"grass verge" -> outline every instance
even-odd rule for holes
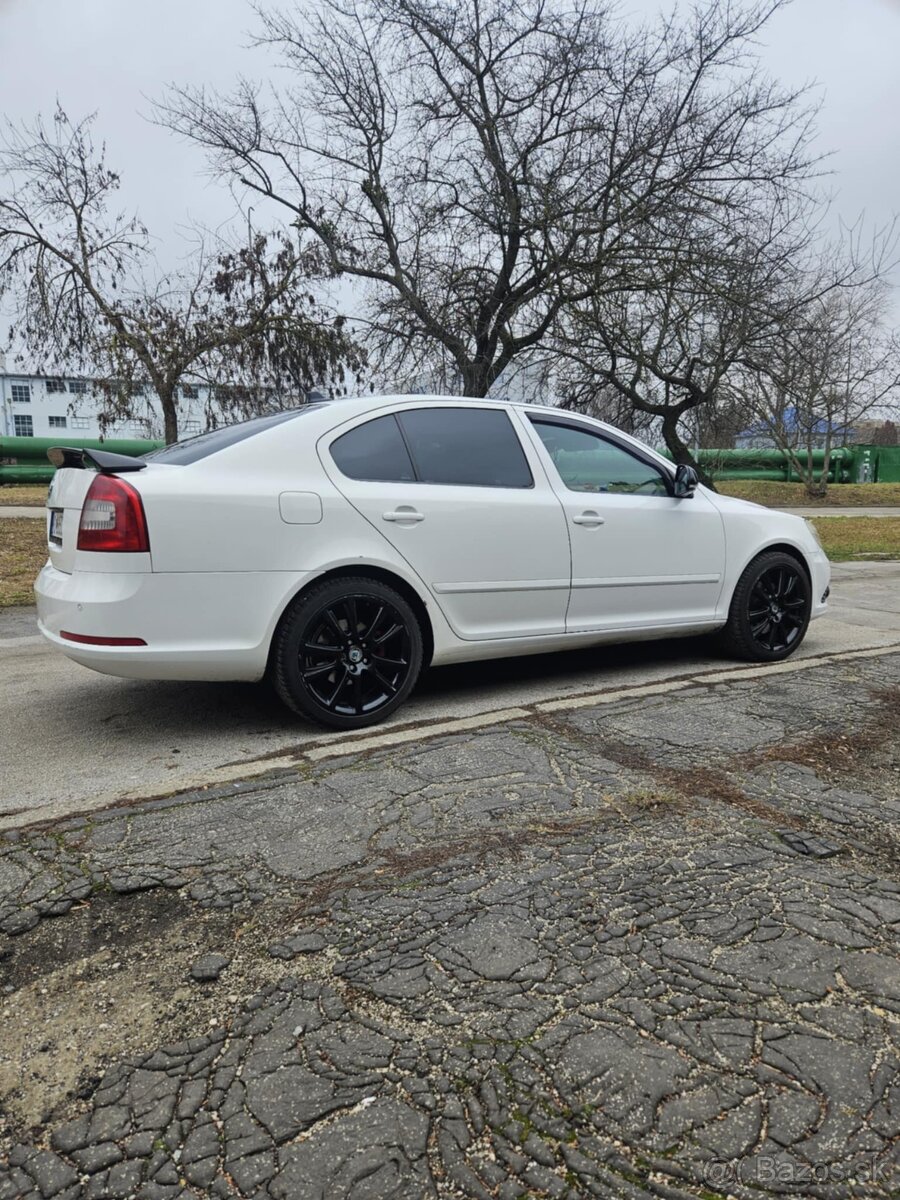
[[[0,607],[33,602],[32,584],[47,558],[45,524],[43,519],[0,519]],[[832,561],[849,561],[869,558],[900,559],[900,517],[825,517],[814,521],[825,549]]]
[[[736,480],[717,483],[716,487],[721,494],[765,505],[787,507],[803,507],[900,506],[900,483],[856,484],[832,485],[823,500],[810,498],[803,484],[771,481]]]
[[[824,499],[814,500],[808,496],[803,484],[768,481],[738,480],[718,483],[717,488],[721,494],[766,505],[800,507],[900,506],[900,483],[887,483],[860,485],[851,484],[833,485]],[[43,507],[46,501],[47,489],[42,485],[2,485],[0,489],[0,505],[35,505]]]
[[[44,506],[47,498],[47,487],[43,485],[5,485],[0,487],[0,506]]]
[[[813,519],[824,548],[830,559],[835,562],[865,559],[900,559],[900,517],[824,517]]]
[[[33,584],[35,579],[47,558],[46,527],[43,519],[0,519],[0,607],[15,605],[30,604],[34,603]]]

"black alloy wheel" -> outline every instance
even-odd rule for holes
[[[411,607],[399,593],[375,579],[356,577],[328,581],[298,599],[285,616],[275,640],[273,658],[273,681],[282,700],[297,712],[331,728],[355,728],[377,723],[398,707],[407,698],[421,671],[423,650],[421,630]]]
[[[807,630],[811,609],[811,591],[809,577],[801,564],[789,554],[777,551],[762,554],[746,568],[734,592],[728,622],[723,632],[723,639],[727,648],[739,657],[755,661],[776,661],[786,658],[799,647]]]

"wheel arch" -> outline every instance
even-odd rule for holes
[[[747,562],[741,570],[741,575],[750,564],[763,555],[768,553],[781,552],[795,559],[803,569],[809,583],[812,584],[812,574],[810,566],[802,550],[794,544],[787,542],[775,542],[757,551]]]
[[[270,636],[267,654],[267,674],[271,664],[272,653],[283,621],[294,603],[315,587],[339,578],[371,578],[393,588],[409,603],[419,622],[423,641],[423,670],[429,666],[434,652],[434,633],[427,605],[417,590],[403,577],[387,568],[366,564],[344,564],[319,573],[307,581],[286,599],[275,623]]]
[[[796,544],[784,541],[777,540],[761,547],[757,545],[740,563],[738,567],[730,567],[726,573],[726,577],[718,601],[718,610],[724,622],[730,613],[735,593],[744,574],[751,564],[766,553],[783,552],[794,558],[802,567],[809,583],[812,587],[812,570],[802,551]]]
[[[728,618],[718,635],[722,644],[738,658],[756,662],[776,662],[788,657],[802,642],[811,617],[813,602],[812,584],[813,576],[812,568],[801,548],[794,543],[775,540],[768,544],[757,548],[742,566],[731,592],[728,603]],[[767,655],[761,642],[755,643],[753,637],[745,604],[749,602],[750,593],[745,586],[742,590],[743,581],[753,567],[770,556],[779,556],[782,564],[786,558],[794,563],[806,579],[808,604],[799,633],[792,641],[786,640],[782,646],[769,645]],[[735,608],[740,597],[741,605]],[[782,619],[779,614],[777,624]]]

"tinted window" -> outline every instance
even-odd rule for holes
[[[191,464],[272,427],[294,419],[322,405],[312,404],[299,409],[283,411],[220,428],[176,443],[142,456],[148,460],[178,465]]]
[[[408,452],[395,417],[391,415],[378,418],[357,427],[335,440],[330,447],[332,457],[343,474],[354,479],[380,481],[415,481],[415,476]]]
[[[532,486],[532,476],[517,436],[506,414],[498,410],[460,408],[421,409],[404,412],[398,415],[414,464],[418,481],[429,483],[494,487],[525,488]]]
[[[663,474],[659,469],[604,438],[587,431],[552,422],[532,421],[550,455],[564,485],[571,490],[581,492],[600,492],[665,496],[669,494]]]

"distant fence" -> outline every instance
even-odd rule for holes
[[[716,481],[742,480],[767,480],[785,482],[798,482],[800,478],[785,452],[777,449],[701,449],[696,455],[703,469]],[[859,446],[834,449],[830,457],[828,478],[831,483],[883,482],[900,482],[900,447]],[[813,467],[817,474],[821,473],[824,463],[824,450],[814,450],[812,454]],[[798,454],[801,462],[806,463],[807,453],[803,451]]]
[[[61,445],[99,449],[125,454],[140,455],[161,447],[164,442],[144,439],[105,439],[11,437],[0,439],[0,484],[48,484],[55,470],[47,459],[47,449]],[[799,477],[784,452],[776,449],[703,449],[698,452],[699,462],[714,480],[753,480],[798,481]],[[900,482],[900,447],[854,446],[834,450],[831,455],[828,478],[831,483],[866,482]],[[813,467],[820,473],[824,460],[824,451],[816,450],[813,454]],[[805,462],[805,451],[800,458]]]
[[[163,446],[165,442],[143,439],[95,439],[73,438],[63,435],[56,438],[16,437],[0,438],[0,484],[40,484],[49,483],[55,470],[47,458],[47,450],[61,445],[93,449],[102,449],[112,452],[131,455],[140,455]]]
[[[872,482],[900,482],[900,446],[887,447],[881,446],[873,446],[871,447],[856,447],[855,450],[860,451],[868,450],[872,457]]]

